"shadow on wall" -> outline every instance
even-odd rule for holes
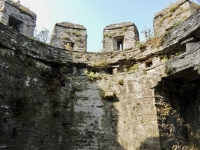
[[[75,64],[71,63],[61,64],[57,61],[54,61],[54,53],[50,53],[48,58],[51,58],[51,62],[43,60],[39,60],[29,56],[24,55],[22,50],[18,49],[14,51],[1,45],[0,50],[0,114],[0,148],[5,149],[16,149],[23,150],[30,149],[59,150],[64,149],[69,150],[80,149],[107,149],[120,150],[124,149],[131,150],[137,147],[148,148],[153,146],[152,142],[157,143],[156,138],[147,138],[141,145],[140,142],[147,137],[149,132],[155,132],[155,124],[152,128],[150,122],[156,121],[150,117],[155,116],[152,110],[153,106],[149,105],[150,99],[145,99],[142,106],[141,99],[134,100],[134,93],[128,92],[129,95],[124,95],[128,89],[136,90],[141,93],[141,89],[133,87],[135,77],[139,76],[131,73],[131,79],[126,80],[126,85],[122,86],[115,82],[114,87],[118,86],[122,93],[117,95],[112,101],[101,97],[101,93],[103,89],[96,81],[92,81],[85,74],[83,65]],[[116,77],[115,80],[98,80],[104,84],[111,85],[106,81],[116,81]],[[143,116],[144,110],[147,114],[143,121]],[[115,76],[107,76],[110,78]],[[118,104],[117,108],[114,104]],[[152,116],[148,116],[150,112]],[[42,48],[45,49],[45,44]],[[142,128],[139,127],[142,123]],[[144,130],[142,129],[148,129],[149,131]],[[122,95],[127,97],[120,97]],[[40,53],[39,49],[37,52]]]
[[[156,102],[160,134],[161,149],[191,149],[195,150],[200,149],[200,90],[200,85],[199,87],[200,75],[191,68],[184,71],[182,71],[164,79],[163,79],[157,87],[155,92],[156,98]]]
[[[75,66],[72,64],[64,64],[64,65],[41,62],[32,58],[22,55],[19,51],[15,51],[8,49],[5,47],[0,47],[0,71],[1,69],[0,76],[2,80],[0,80],[0,120],[1,124],[0,129],[0,148],[12,150],[13,149],[25,150],[29,149],[54,150],[76,150],[98,149],[107,150],[128,150],[128,148],[122,146],[119,142],[119,132],[118,126],[120,121],[119,118],[119,113],[113,104],[119,102],[119,98],[115,96],[114,99],[106,99],[101,97],[102,90],[95,81],[92,81],[85,76],[84,69],[79,66]],[[140,145],[140,149],[156,149],[152,143],[158,142],[157,138],[148,138],[142,143],[136,143],[137,147]],[[130,142],[125,140],[126,136],[120,135],[124,142]],[[134,128],[134,126],[130,126],[130,128]],[[131,143],[130,145],[135,145]]]
[[[0,85],[0,149],[19,150],[35,149],[46,150],[78,150],[95,149],[124,150],[117,141],[117,131],[118,113],[113,106],[113,102],[102,99],[99,94],[101,90],[95,83],[90,81],[83,73],[83,69],[76,66],[76,70],[72,64],[64,64],[64,65],[41,62],[32,58],[26,56],[17,51],[10,50],[5,47],[0,47],[0,78],[1,76]]]
[[[151,137],[153,138],[148,138],[143,142],[140,144],[140,146],[138,150],[160,150],[160,148],[159,145],[158,147],[159,143],[155,143],[155,141],[159,141],[159,137]]]

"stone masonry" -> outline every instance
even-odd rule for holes
[[[167,32],[185,20],[193,13],[199,8],[199,7],[200,6],[195,3],[188,0],[178,0],[178,1],[170,5],[170,6],[159,12],[155,15],[153,23],[155,35],[158,36],[163,34],[166,32]]]
[[[114,24],[108,25],[103,31],[103,51],[106,52],[118,50],[122,50],[134,47],[139,39],[139,34],[137,28],[134,23],[128,22],[122,22],[124,23]]]
[[[155,37],[146,43],[143,49],[136,46],[122,50],[99,53],[76,51],[69,51],[39,42],[25,36],[5,25],[0,22],[0,140],[0,149],[11,150],[35,150],[39,149],[48,150],[165,150],[200,150],[200,88],[199,84],[200,80],[200,35],[200,9],[183,22],[172,29],[163,37]],[[159,39],[163,43],[155,44]]]
[[[50,44],[56,47],[63,48],[68,50],[77,51],[86,52],[87,48],[87,34],[86,29],[83,25],[75,24],[67,22],[64,22],[60,23],[56,23],[51,39]]]
[[[29,37],[33,36],[34,35],[34,31],[36,24],[36,14],[31,11],[27,8],[21,5],[20,4],[19,2],[15,2],[11,0],[0,0],[0,22],[4,24],[5,25],[9,26],[13,29],[14,29],[23,34]]]

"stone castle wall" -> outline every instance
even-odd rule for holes
[[[5,25],[7,25],[21,33],[29,37],[33,36],[34,35],[34,31],[36,24],[36,14],[32,12],[27,8],[23,6],[16,2],[8,0],[1,0],[0,3],[0,22],[4,24]]]
[[[33,47],[30,43],[34,44],[33,40],[23,37],[15,32],[11,32],[4,37],[4,43],[1,38],[0,58],[1,56],[1,74],[0,95],[1,101],[0,106],[1,120],[1,140],[0,146],[9,149],[15,148],[26,149],[33,149],[37,148],[50,149],[131,149],[135,149],[146,145],[155,149],[159,148],[158,131],[156,120],[156,109],[154,105],[154,98],[152,89],[150,89],[151,84],[155,84],[156,80],[150,83],[147,76],[151,77],[150,72],[144,73],[143,71],[135,73],[111,75],[102,73],[98,73],[101,79],[93,81],[84,71],[85,67],[70,60],[78,58],[76,57],[71,59],[69,54],[67,62],[62,65],[62,59],[57,58],[58,51],[64,51],[42,44],[35,43],[38,47],[33,51]],[[107,99],[102,97],[102,91],[106,92],[110,91],[115,93],[115,99]],[[10,48],[5,47],[12,35],[12,43]],[[9,32],[9,28],[5,28],[1,26],[4,32]],[[15,48],[15,44],[22,45],[25,49],[17,47]],[[149,89],[141,91],[148,83]],[[122,79],[124,82],[123,86],[118,82]],[[159,76],[162,71],[157,71]],[[37,53],[42,55],[38,57]],[[139,83],[143,83],[142,87]],[[25,53],[30,56],[25,56]]]
[[[191,14],[195,12],[199,7],[197,4],[188,0],[178,0],[178,1],[170,5],[170,6],[159,12],[155,15],[153,23],[154,28],[154,32],[156,36],[159,36],[166,33],[167,32],[171,31],[170,30],[178,25],[188,18]]]
[[[71,150],[76,149],[91,149],[132,150],[144,149],[149,150],[172,149],[199,149],[199,102],[199,73],[197,73],[199,66],[198,51],[199,53],[199,29],[200,25],[199,20],[200,11],[197,11],[183,23],[174,28],[166,35],[162,44],[156,46],[152,44],[146,45],[145,50],[138,47],[127,48],[122,51],[116,51],[101,53],[84,53],[81,51],[67,51],[62,48],[50,46],[31,39],[0,23],[0,76],[2,80],[0,80],[0,149],[18,149],[22,150],[31,149],[43,149],[56,150],[67,149]]]
[[[128,49],[133,47],[135,46],[137,41],[139,41],[139,34],[137,28],[134,24],[135,23],[127,22],[123,22],[125,23],[114,24],[108,25],[105,29],[104,27],[103,34],[103,38],[104,36],[103,43],[103,51],[106,52],[118,50]]]
[[[55,25],[53,33],[51,39],[51,45],[55,46],[56,47],[63,48],[69,50],[85,52],[87,51],[87,34],[86,29],[84,26],[67,22],[61,22],[63,23],[58,23]]]

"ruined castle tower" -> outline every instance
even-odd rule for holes
[[[87,34],[86,29],[83,25],[75,24],[67,22],[63,22],[61,23],[56,23],[51,39],[50,43],[54,46],[56,47],[63,48],[69,50],[76,51],[80,51],[85,52],[87,49]]]
[[[20,4],[19,2],[15,2],[11,0],[0,0],[0,22],[4,24],[5,25],[7,25],[21,33],[29,37],[34,35],[34,31],[36,24],[36,14],[31,11],[27,8],[21,5]]]
[[[159,12],[155,15],[153,23],[155,35],[159,36],[160,35],[164,34],[164,33],[169,31],[184,21],[194,12],[200,7],[195,3],[188,0],[178,0],[178,1],[172,4],[168,7]]]
[[[117,24],[113,24],[106,26],[103,31],[103,51],[106,52],[110,51],[121,50],[131,48],[134,46],[139,39],[139,35],[138,30],[134,23],[128,22],[125,22]]]

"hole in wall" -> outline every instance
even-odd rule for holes
[[[117,50],[123,50],[123,40],[119,41],[117,41]]]
[[[63,44],[64,49],[71,50],[75,49],[74,48],[75,43],[67,41],[63,41],[64,45]]]
[[[113,40],[114,49],[121,50],[123,50],[124,44],[124,36],[116,36],[118,37],[114,37]]]
[[[108,74],[113,74],[113,68],[108,68],[107,70]]]
[[[8,25],[12,28],[19,32],[21,32],[23,29],[23,22],[21,20],[14,18],[16,17],[10,16],[9,15],[9,20]]]
[[[145,63],[146,68],[147,67],[151,67],[153,65],[152,61],[148,61],[146,62]]]

